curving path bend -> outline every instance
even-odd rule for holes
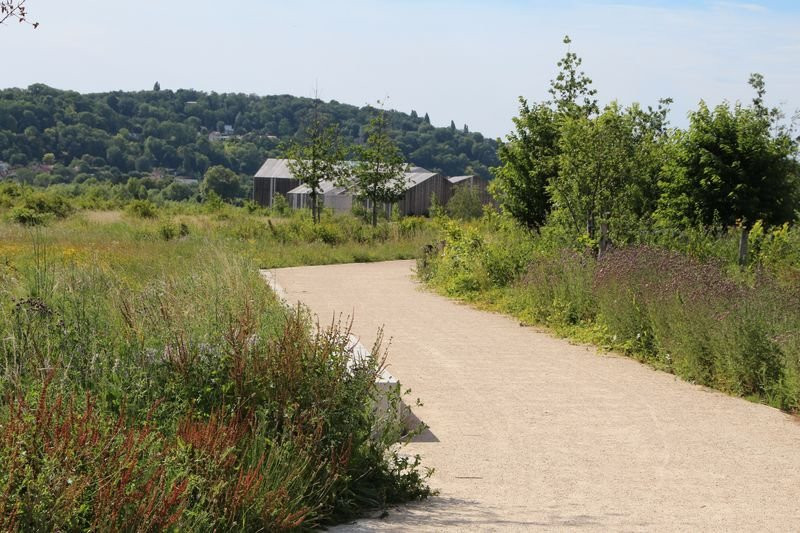
[[[687,530],[722,531],[791,531],[800,529],[800,423],[780,411],[692,385],[626,358],[605,354],[520,325],[512,318],[476,310],[422,290],[413,278],[410,260],[380,263],[288,268],[273,271],[291,301],[301,300],[325,323],[339,313],[354,316],[354,330],[369,347],[380,325],[391,340],[388,370],[425,403],[413,412],[430,426],[430,435],[409,445],[409,452],[421,454],[425,465],[436,467],[432,484],[441,494],[429,501],[394,510],[384,519],[373,519],[334,528],[340,531],[509,531],[578,529],[598,531]]]

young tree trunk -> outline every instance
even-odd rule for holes
[[[750,230],[748,226],[743,226],[739,241],[738,260],[739,267],[743,267],[747,265],[749,252],[749,234]]]
[[[372,205],[372,226],[375,227],[377,226],[377,202],[373,200]]]
[[[589,238],[593,240],[595,236],[595,221],[594,214],[590,214],[587,221],[587,231]]]
[[[605,254],[610,244],[610,240],[608,236],[608,222],[601,222],[600,227],[601,232],[599,246],[598,255],[598,259],[602,258]]]
[[[312,189],[309,194],[311,205],[312,217],[312,221],[315,225],[318,221],[317,212],[318,211],[317,204],[317,197],[316,192]]]

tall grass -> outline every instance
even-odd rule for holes
[[[118,214],[101,221],[83,213],[35,230],[14,224],[0,224],[0,530],[306,530],[393,502],[425,497],[429,492],[417,460],[400,456],[396,443],[403,429],[395,414],[376,412],[377,392],[374,383],[384,361],[379,344],[370,358],[349,366],[347,324],[316,328],[303,308],[287,311],[259,278],[258,266],[298,261],[300,256],[272,257],[290,249],[270,235],[268,220],[238,212],[229,217],[161,214],[154,220]],[[320,245],[317,259],[323,262],[337,245],[296,237],[307,245]],[[266,229],[263,235],[242,236],[236,226],[258,222]],[[407,238],[395,224],[384,241],[406,246]],[[188,232],[164,238],[160,226],[186,224]]]

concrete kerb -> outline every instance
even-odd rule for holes
[[[420,422],[407,406],[401,400],[401,388],[399,380],[392,375],[383,367],[375,382],[380,395],[376,408],[379,413],[387,413],[392,403],[397,403],[397,412],[406,430],[413,430],[417,428]],[[350,343],[347,348],[350,355],[348,365],[349,369],[354,365],[369,358],[371,353],[354,334],[349,334]],[[285,290],[277,281],[275,273],[266,269],[261,269],[260,274],[283,305],[288,308],[292,307],[288,294]]]

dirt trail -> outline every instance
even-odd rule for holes
[[[414,412],[432,428],[426,441],[412,443],[409,451],[422,454],[425,464],[437,468],[432,482],[441,495],[426,503],[395,510],[384,520],[367,520],[336,529],[352,531],[478,531],[576,528],[601,531],[682,530],[790,531],[800,529],[800,423],[782,412],[695,386],[622,357],[605,355],[520,325],[511,318],[479,311],[421,290],[412,277],[411,261],[294,268],[273,271],[291,300],[303,300],[325,323],[337,312],[355,315],[354,330],[369,346],[381,324],[392,340],[389,371],[425,403]]]

